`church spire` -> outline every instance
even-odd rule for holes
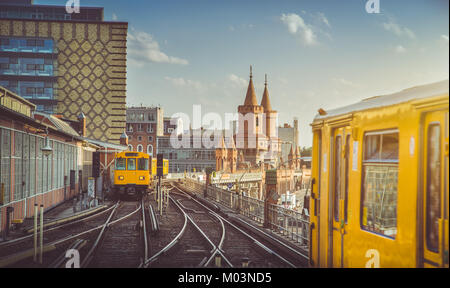
[[[255,106],[259,105],[257,103],[255,90],[252,79],[253,77],[252,70],[252,66],[250,66],[250,79],[248,88],[244,104],[246,106]]]
[[[268,111],[272,111],[271,103],[270,102],[268,89],[267,74],[265,76],[265,89],[263,94],[262,103],[261,101],[261,106],[263,106],[265,112]]]

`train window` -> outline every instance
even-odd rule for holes
[[[441,218],[441,213],[440,209],[441,205],[440,193],[441,189],[441,149],[440,142],[441,144],[440,124],[431,124],[428,128],[427,162],[426,181],[426,236],[427,248],[432,251],[437,252],[439,251],[439,224],[438,219]]]
[[[120,158],[116,159],[116,165],[115,169],[118,170],[126,170],[126,159],[124,158]]]
[[[365,141],[365,147],[364,160],[368,162],[387,161],[398,161],[398,133],[386,133],[376,132],[366,134]]]
[[[138,170],[147,170],[149,169],[148,164],[148,159],[144,158],[139,158],[138,161]]]
[[[134,158],[128,158],[127,161],[127,170],[136,170],[136,159]]]
[[[364,149],[362,191],[362,204],[361,208],[362,226],[364,230],[370,231],[394,238],[397,233],[397,208],[398,176],[399,135],[397,131],[387,131],[383,132],[366,133],[364,139]]]

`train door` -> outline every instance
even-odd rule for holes
[[[321,264],[320,259],[320,188],[321,182],[322,158],[322,130],[318,130],[314,132],[313,147],[312,175],[311,185],[310,212],[310,231],[309,229],[310,237],[309,241],[310,253],[310,266],[320,267]]]
[[[442,111],[428,113],[425,117],[425,121],[423,137],[423,142],[424,147],[423,154],[422,180],[423,186],[423,211],[422,220],[423,226],[422,233],[423,253],[422,258],[424,267],[448,267],[448,246],[449,242],[448,235],[448,204],[449,200],[448,175],[448,112]]]
[[[344,239],[347,221],[348,176],[349,172],[350,143],[351,139],[351,129],[347,127],[334,129],[333,137],[332,152],[331,158],[332,162],[331,169],[331,185],[330,190],[331,194],[330,201],[331,205],[330,210],[331,226],[330,224],[332,238],[330,242],[331,248],[331,267],[344,267]]]

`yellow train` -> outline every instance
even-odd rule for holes
[[[449,154],[449,80],[412,88],[394,94],[366,99],[356,104],[329,111],[320,110],[312,124],[313,136],[312,191],[310,201],[310,265],[314,267],[449,267],[449,234],[448,230],[449,204],[448,168]]]
[[[114,184],[113,189],[115,195],[121,196],[126,195],[132,196],[137,195],[142,195],[150,188],[157,173],[157,165],[156,158],[151,158],[148,154],[140,152],[122,152],[115,155]],[[164,165],[162,174],[167,175],[169,166],[168,160],[164,158],[163,163]]]

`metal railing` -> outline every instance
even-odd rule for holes
[[[285,208],[279,205],[269,204],[268,211],[268,224],[270,229],[288,239],[301,245],[304,249],[308,249],[309,245],[309,217],[308,213],[305,209],[301,212]],[[261,224],[264,224],[265,202],[261,200],[247,196],[239,195],[233,191],[229,191],[213,186],[209,186],[207,190],[207,197],[218,203],[235,211],[240,214],[245,216]],[[187,178],[182,180],[182,185],[188,192],[202,194],[204,194],[205,184],[192,179]]]

